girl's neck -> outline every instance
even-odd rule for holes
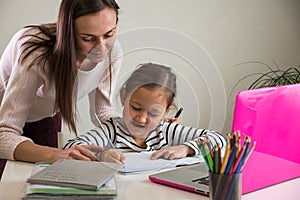
[[[146,138],[138,138],[134,137],[133,139],[135,140],[136,144],[140,146],[140,147],[145,149],[147,146],[145,142]]]

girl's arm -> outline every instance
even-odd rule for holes
[[[63,148],[65,149],[73,147],[77,145],[94,145],[102,147],[105,147],[108,143],[107,139],[102,130],[100,127],[96,127],[85,133],[80,135],[73,139],[68,140],[68,141],[64,146]],[[104,126],[104,128],[107,132],[106,126]]]
[[[161,157],[169,158],[180,158],[185,157],[191,155],[196,155],[201,154],[197,146],[196,141],[199,139],[203,141],[207,136],[212,146],[216,144],[220,144],[222,151],[224,151],[226,144],[226,140],[221,134],[217,132],[204,129],[200,129],[184,126],[179,124],[169,123],[164,123],[163,130],[165,134],[166,139],[168,147],[162,149],[154,153],[152,157],[154,159]],[[175,153],[175,157],[174,156]]]

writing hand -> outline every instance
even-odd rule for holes
[[[172,123],[176,123],[179,124],[180,122],[179,118],[165,118],[165,120],[164,121]]]
[[[123,165],[125,160],[125,155],[120,151],[113,149],[107,149],[103,151],[97,153],[96,155],[99,161],[110,162],[117,163]]]
[[[154,160],[159,158],[162,157],[169,160],[173,160],[174,159],[187,157],[190,153],[191,155],[193,151],[194,152],[192,149],[185,145],[179,145],[177,146],[173,146],[164,148],[155,152],[151,155],[150,159]]]
[[[165,120],[166,122],[175,123],[179,124],[180,122],[179,117],[181,114],[183,110],[182,106],[175,115],[174,118],[166,118]]]

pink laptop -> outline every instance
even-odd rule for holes
[[[300,176],[300,155],[299,151],[300,137],[300,84],[242,91],[237,94],[232,129],[241,131],[242,140],[246,134],[251,136],[251,140],[257,142],[255,149],[249,158],[242,171],[242,194],[248,193],[263,188],[288,180],[295,178]],[[193,166],[189,166],[150,175],[149,179],[154,182],[205,195],[209,195],[208,182],[208,170],[205,163]]]
[[[252,153],[243,170],[242,183],[242,194],[247,193],[288,180],[295,178],[300,176],[300,155],[299,151],[300,137],[300,84],[242,91],[237,94],[232,130],[240,130],[242,137],[246,135],[251,136],[251,140],[257,142],[254,152]]]

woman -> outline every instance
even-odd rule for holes
[[[89,95],[92,113],[96,112],[102,120],[113,116],[111,101],[111,95],[115,86],[116,78],[120,68],[122,51],[120,46],[116,39],[116,27],[118,19],[118,4],[113,0],[62,0],[60,7],[57,23],[53,24],[45,24],[37,26],[29,26],[16,33],[4,51],[0,63],[0,97],[1,101],[0,114],[0,158],[30,162],[47,161],[54,161],[64,158],[74,158],[84,160],[96,160],[93,152],[101,151],[102,148],[81,146],[65,150],[57,149],[57,134],[61,127],[61,118],[65,121],[69,128],[76,133],[76,100]]]

